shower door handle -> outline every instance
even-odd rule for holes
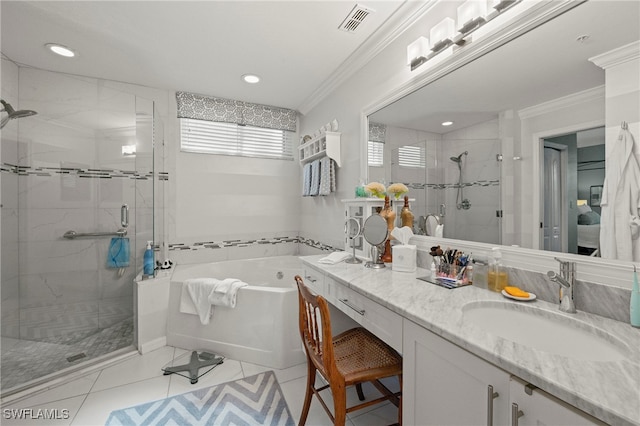
[[[440,217],[445,217],[446,215],[446,205],[444,204],[440,204],[439,209],[440,209],[439,213]]]
[[[129,221],[129,209],[127,204],[123,204],[121,207],[121,226],[125,228],[128,227]]]

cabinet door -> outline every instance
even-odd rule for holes
[[[534,426],[547,425],[560,426],[605,425],[605,424],[587,414],[541,390],[531,386],[517,378],[512,377],[510,383],[510,402],[511,418],[518,418],[511,424],[522,426]]]
[[[505,372],[425,329],[405,319],[403,325],[403,423],[411,425],[484,425],[488,424],[503,425],[508,423],[509,375]]]

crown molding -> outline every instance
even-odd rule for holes
[[[606,69],[613,67],[632,60],[640,58],[640,40],[628,44],[588,59],[590,61],[601,68]]]
[[[527,119],[556,111],[576,105],[591,101],[600,99],[604,100],[605,96],[605,86],[601,85],[596,87],[579,92],[546,102],[519,110],[517,115],[522,119]]]
[[[356,72],[377,55],[405,31],[426,14],[439,0],[429,0],[423,2],[405,1],[380,28],[376,31],[351,55],[317,88],[301,104],[297,109],[301,114],[305,115]]]

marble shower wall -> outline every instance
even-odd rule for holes
[[[15,256],[19,266],[16,278],[19,285],[19,309],[6,326],[3,308],[3,334],[29,339],[54,340],[64,336],[90,333],[130,317],[133,313],[132,281],[141,262],[136,260],[142,252],[138,240],[153,239],[152,216],[153,201],[152,168],[142,163],[152,164],[151,144],[137,156],[123,156],[122,146],[139,144],[136,132],[136,99],[134,95],[106,87],[100,80],[19,67],[19,108],[37,110],[38,115],[18,121],[16,162],[9,162],[9,156],[5,156],[5,134],[3,130],[3,184],[15,180],[17,200],[16,240],[8,250],[9,235],[3,232],[3,266],[7,265],[4,254]],[[116,270],[105,267],[110,237],[68,240],[61,237],[68,229],[80,232],[113,232],[120,228],[120,210],[123,203],[129,204],[131,253],[130,266],[121,277]],[[6,283],[3,270],[2,291],[4,304]],[[6,68],[3,60],[3,81]]]

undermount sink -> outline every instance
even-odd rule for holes
[[[571,358],[595,361],[620,361],[628,358],[629,349],[623,342],[614,336],[600,329],[566,315],[534,307],[529,305],[492,301],[470,302],[463,307],[464,322],[482,328],[488,333],[536,350]]]

